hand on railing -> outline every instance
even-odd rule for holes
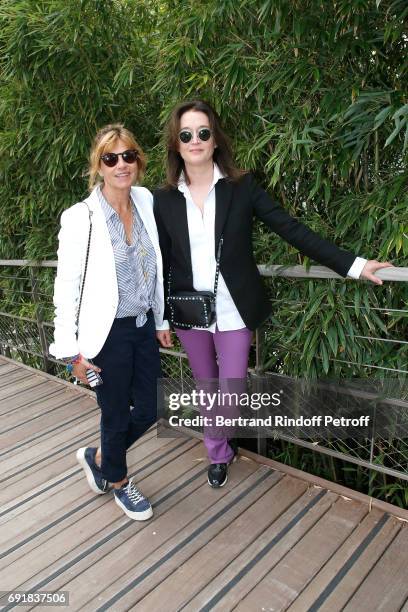
[[[369,260],[365,265],[360,275],[360,278],[368,280],[377,285],[382,285],[383,281],[379,277],[375,275],[375,272],[381,269],[392,267],[394,267],[392,263],[386,262],[379,262],[376,260]]]

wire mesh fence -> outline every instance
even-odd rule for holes
[[[48,348],[53,336],[53,312],[52,297],[55,262],[49,262],[45,265],[30,265],[26,262],[4,262],[0,263],[0,352],[63,378],[68,378],[63,364],[48,354]],[[365,437],[357,436],[336,436],[331,433],[315,435],[308,431],[278,431],[271,429],[258,436],[258,451],[265,454],[268,441],[279,439],[330,457],[344,459],[355,465],[364,467],[408,481],[408,398],[403,384],[399,396],[388,398],[397,402],[385,404],[381,409],[393,414],[394,424],[398,422],[398,433],[391,428],[381,430],[378,420]],[[395,336],[396,323],[408,315],[408,311],[404,303],[399,307],[383,305],[372,306],[388,324],[351,336],[345,333],[346,341],[353,342],[357,339],[368,344],[367,356],[371,346],[381,346],[386,359],[381,363],[372,361],[367,363],[362,360],[329,356],[329,362],[338,361],[350,370],[350,377],[356,377],[356,372],[368,381],[374,372],[404,382],[408,371],[408,338]],[[274,319],[256,333],[251,367],[248,373],[252,381],[264,377],[270,370],[275,375],[285,375],[285,358],[281,356],[290,354],[292,358],[302,359],[302,347],[294,348],[288,339],[279,336],[279,320]],[[195,384],[186,356],[177,345],[174,350],[161,349],[163,375],[168,393],[185,388],[190,390]],[[279,279],[297,278],[296,282],[305,282],[305,278],[336,278],[335,274],[318,267],[310,269],[308,273],[303,269],[274,267],[280,274]],[[283,305],[281,297],[271,297],[284,316],[288,313],[304,317],[308,307],[308,301],[286,299]],[[368,305],[354,302],[345,303],[345,307],[365,318]],[[408,280],[408,269],[399,268],[390,273],[390,280],[401,281]],[[328,398],[325,404],[325,410],[334,414],[338,411],[339,401],[337,395],[332,393],[332,407]],[[342,388],[342,382],[337,380],[337,390]],[[278,296],[279,292],[277,288],[270,293]],[[269,275],[268,269],[262,273]]]

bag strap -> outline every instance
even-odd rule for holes
[[[218,286],[219,271],[220,265],[220,261],[221,253],[223,242],[223,236],[221,236],[220,239],[218,246],[216,262],[216,270],[214,286],[214,296],[216,297]]]
[[[80,292],[79,302],[76,317],[75,323],[78,335],[78,329],[79,319],[81,307],[84,288],[87,270],[92,232],[92,215],[93,213],[86,202],[82,202],[87,206],[88,210],[89,218],[89,227],[88,240],[86,254],[84,270],[81,289]]]

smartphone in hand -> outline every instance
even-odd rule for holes
[[[86,375],[88,382],[89,386],[93,388],[94,387],[101,385],[103,382],[101,377],[99,373],[91,369],[87,369],[86,371]],[[88,360],[89,362],[93,364],[91,360]]]

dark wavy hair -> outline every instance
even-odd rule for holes
[[[166,142],[166,179],[168,188],[177,187],[178,182],[181,172],[184,172],[185,178],[188,185],[189,179],[185,166],[184,161],[178,151],[179,143],[180,119],[184,113],[191,110],[203,112],[207,115],[212,132],[217,146],[213,154],[214,161],[219,167],[222,173],[230,180],[237,180],[245,174],[245,170],[238,169],[234,162],[230,140],[221,128],[220,119],[215,110],[205,101],[199,99],[181,102],[174,108],[167,123],[165,132]]]

